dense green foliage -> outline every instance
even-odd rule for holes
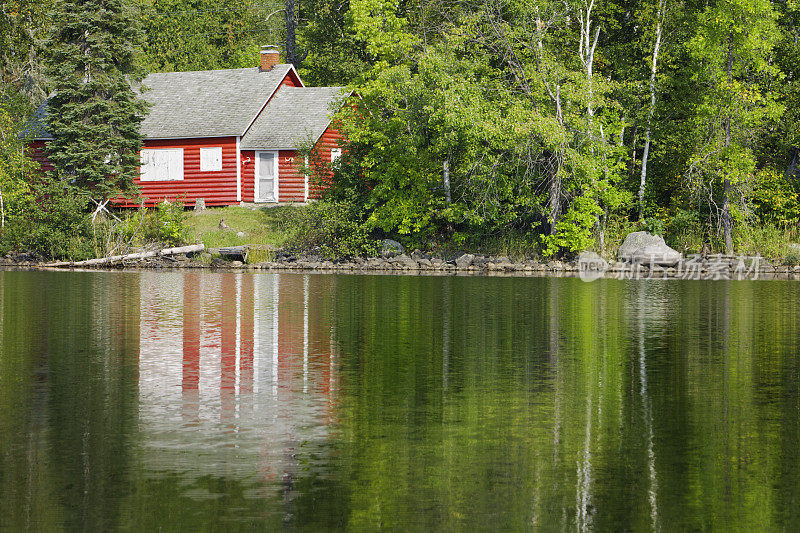
[[[363,225],[358,222],[358,215],[353,212],[353,205],[345,202],[326,201],[314,203],[303,209],[293,209],[281,211],[281,228],[289,235],[285,244],[287,248],[314,252],[324,258],[349,258],[359,256],[374,256],[380,252],[380,246],[371,238]]]
[[[288,40],[286,13],[291,13],[291,31],[296,32],[295,63],[308,85],[346,85],[356,93],[339,117],[348,140],[328,193],[328,200],[346,205],[350,223],[373,238],[390,236],[410,245],[487,248],[498,242],[515,242],[513,248],[546,255],[569,254],[588,247],[611,253],[622,232],[643,227],[664,233],[669,243],[685,251],[745,249],[753,228],[766,228],[796,243],[800,221],[800,93],[797,68],[800,63],[800,5],[794,1],[747,0],[681,1],[606,0],[602,2],[541,0],[536,2],[474,0],[453,4],[416,0],[394,3],[383,0],[306,0],[233,3],[228,0],[98,0],[86,2],[16,0],[5,7],[0,18],[1,106],[10,116],[12,137],[45,94],[57,89],[74,113],[53,115],[54,126],[63,128],[60,173],[74,175],[81,191],[123,189],[136,162],[132,152],[138,112],[118,74],[136,73],[136,63],[153,72],[255,66],[259,45]],[[87,23],[93,28],[91,70],[106,73],[83,85],[83,55],[65,53],[79,46]],[[84,142],[89,136],[113,130],[132,143]],[[25,174],[18,160],[4,166],[4,180]],[[108,7],[81,19],[69,14],[101,5]],[[89,105],[76,103],[91,93],[103,97]]]
[[[682,226],[697,237],[690,242],[674,240],[698,252],[705,242],[722,248],[735,231],[763,223],[789,228],[787,239],[797,239],[797,122],[783,115],[794,97],[790,71],[797,67],[786,58],[776,67],[777,55],[797,54],[797,20],[782,28],[778,11],[795,8],[748,0],[704,4],[624,2],[537,2],[535,7],[510,0],[498,3],[476,1],[454,9],[424,4],[394,4],[377,0],[351,2],[352,33],[366,44],[372,66],[350,84],[360,97],[354,106],[345,108],[343,119],[349,143],[330,195],[357,201],[368,228],[399,236],[412,244],[446,239],[478,245],[497,235],[511,232],[529,242],[537,242],[544,256],[592,247],[607,251],[618,228],[635,229],[623,221],[641,217],[640,227],[664,233],[666,226]],[[642,210],[634,199],[641,186]],[[642,159],[649,156],[650,165],[643,170]]]
[[[264,18],[271,10],[271,3],[237,2],[229,0],[210,0],[199,3],[182,0],[154,0],[141,3],[141,19],[145,37],[143,47],[142,61],[147,70],[159,72],[200,70],[247,67],[254,66],[263,35],[265,31]]]
[[[26,194],[22,195],[14,204],[14,209],[8,215],[8,220],[0,239],[0,247],[5,251],[16,251],[29,252],[44,259],[57,259],[64,258],[74,260],[88,259],[94,252],[92,225],[85,213],[88,201],[85,196],[74,194],[58,182],[48,180],[33,182]]]

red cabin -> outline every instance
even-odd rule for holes
[[[277,49],[262,50],[260,67],[252,68],[150,74],[141,83],[140,97],[151,105],[141,127],[144,141],[141,151],[141,173],[136,182],[146,205],[150,206],[165,200],[180,200],[189,205],[202,197],[209,206],[237,205],[243,202],[250,203],[306,202],[319,196],[319,191],[302,170],[309,165],[299,154],[299,148],[313,148],[317,163],[329,164],[341,154],[338,142],[341,136],[331,125],[331,117],[346,95],[343,87],[306,87],[291,64],[278,64]],[[50,169],[42,148],[50,138],[42,126],[47,107],[44,103],[36,114],[38,121],[30,131],[38,132],[33,137],[33,157],[42,163],[43,169]],[[123,205],[139,205],[134,201],[124,200]]]

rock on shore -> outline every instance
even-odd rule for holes
[[[682,258],[681,254],[667,245],[662,236],[654,235],[644,231],[629,233],[618,250],[617,257],[620,261],[628,262],[634,264],[651,264],[663,266],[673,266],[680,262]]]

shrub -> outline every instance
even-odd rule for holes
[[[615,215],[611,215],[608,220],[605,239],[605,248],[604,253],[607,258],[614,258],[619,248],[628,234],[641,229],[638,223],[630,221],[627,217]]]
[[[151,238],[167,244],[178,245],[185,243],[188,239],[188,235],[189,229],[185,222],[184,204],[180,202],[171,202],[165,201],[157,205],[149,224],[147,236]]]
[[[47,259],[60,259],[79,260],[93,256],[93,246],[91,221],[87,211],[88,198],[76,194],[64,188],[60,182],[45,180],[32,184],[27,194],[20,196],[8,212],[8,219],[2,235],[2,247],[3,251],[29,252]]]
[[[654,235],[658,235],[663,236],[665,232],[665,222],[661,219],[654,217],[648,217],[640,220],[638,224],[640,231],[646,231]]]
[[[561,218],[556,225],[556,234],[541,236],[543,247],[542,252],[544,256],[551,257],[562,251],[575,252],[588,249],[595,244],[595,238],[594,229],[597,218],[602,212],[595,199],[588,196],[579,196],[573,200],[571,207]]]
[[[189,228],[186,222],[186,217],[182,203],[165,201],[157,205],[155,209],[142,208],[131,216],[127,217],[121,224],[119,232],[125,241],[141,244],[152,242],[157,242],[172,245],[181,245],[189,240]]]
[[[795,244],[789,248],[785,255],[783,259],[783,264],[791,266],[800,265],[800,247],[796,244]]]
[[[800,194],[796,189],[792,179],[780,172],[770,169],[765,169],[757,172],[752,192],[752,203],[755,213],[762,221],[780,225],[798,224],[800,220]]]
[[[286,248],[305,251],[313,251],[326,258],[342,258],[366,255],[376,255],[380,250],[380,243],[370,238],[369,233],[348,204],[326,200],[315,202],[305,207],[283,211],[281,224],[290,235],[286,244]]]
[[[734,237],[737,253],[745,255],[758,255],[769,258],[783,258],[787,264],[792,264],[793,259],[797,254],[797,247],[791,243],[797,238],[797,231],[771,223],[742,225],[735,233]]]
[[[679,251],[686,252],[698,252],[702,249],[706,233],[705,228],[697,212],[682,209],[678,209],[675,215],[668,220],[664,226],[664,237],[667,244]]]

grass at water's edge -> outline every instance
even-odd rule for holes
[[[206,248],[214,248],[238,246],[246,244],[266,245],[279,247],[284,244],[289,235],[285,230],[281,228],[280,219],[281,212],[287,209],[298,209],[292,206],[282,206],[266,208],[251,208],[235,206],[220,208],[211,208],[200,211],[187,212],[185,223],[189,228],[191,237],[195,240],[204,244]],[[220,220],[225,222],[228,228],[224,230],[220,229]],[[244,236],[237,236],[241,232]]]

